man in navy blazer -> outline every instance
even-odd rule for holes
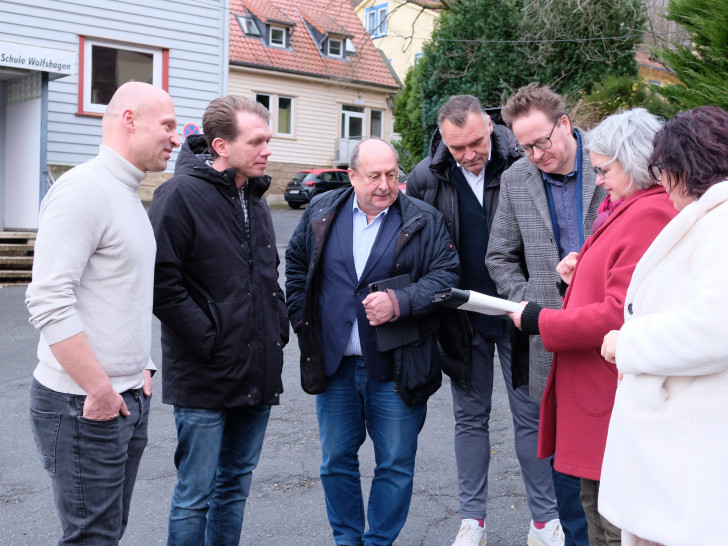
[[[418,435],[425,421],[427,398],[439,388],[441,381],[439,354],[435,334],[438,324],[432,301],[434,292],[459,283],[459,260],[440,213],[432,207],[398,192],[398,159],[391,145],[374,137],[360,142],[352,153],[349,173],[353,187],[328,192],[310,202],[289,244],[286,256],[286,280],[288,314],[301,346],[301,376],[303,389],[315,395],[322,452],[321,477],[329,520],[336,545],[391,545],[404,525],[411,498]],[[374,446],[376,463],[367,512],[369,527],[367,533],[357,453],[368,432]],[[389,322],[415,328],[419,335],[417,341],[383,352],[377,348],[375,327]],[[410,276],[404,287],[370,292],[369,284],[402,275]]]

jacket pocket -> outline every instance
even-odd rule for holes
[[[235,299],[221,302],[207,302],[216,328],[216,337],[213,347],[210,360],[217,365],[227,366],[247,361],[250,356],[252,339],[250,330],[253,326],[250,322],[250,302],[242,299]]]
[[[567,389],[575,399],[577,406],[586,414],[593,417],[601,417],[609,414],[612,410],[618,381],[616,367],[612,364],[606,362],[596,350],[583,351],[581,355],[575,354],[572,361],[569,365],[570,373],[563,374],[563,380],[559,375],[560,370],[557,370],[557,381],[563,381],[563,387]],[[561,367],[561,360],[557,366]]]
[[[395,350],[395,383],[398,391],[403,400],[407,405],[412,406],[425,402],[431,395],[439,389],[442,381],[440,354],[436,337],[434,333],[422,337],[418,342]]]

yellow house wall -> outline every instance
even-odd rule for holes
[[[388,7],[387,26],[387,36],[380,38],[371,38],[376,48],[381,49],[390,61],[393,68],[403,83],[407,70],[415,63],[415,55],[422,52],[424,42],[430,38],[438,12],[431,10],[423,10],[413,5],[396,0],[366,0],[357,6],[356,12],[366,29],[366,8],[386,3]]]

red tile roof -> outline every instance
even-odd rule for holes
[[[636,61],[639,66],[647,68],[654,69],[662,71],[667,72],[666,68],[663,65],[656,61],[651,60],[648,54],[641,52],[637,52],[635,55]]]
[[[320,13],[315,16],[308,13],[299,7],[298,10],[303,19],[310,25],[323,34],[327,32],[336,35],[345,36],[351,39],[355,38],[355,35],[340,25],[334,20],[327,16],[326,14]]]
[[[382,86],[395,90],[398,86],[386,63],[372,42],[348,0],[232,0],[230,23],[230,63],[310,75],[331,79],[339,79]],[[248,15],[248,11],[264,22],[287,23],[292,29],[289,49],[266,47],[259,37],[245,37],[234,15]],[[356,51],[355,55],[347,55],[347,59],[336,59],[323,56],[306,25],[314,27],[318,32],[350,37]]]

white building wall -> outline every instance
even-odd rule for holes
[[[392,115],[386,99],[392,95],[392,90],[363,85],[352,84],[278,72],[231,66],[229,78],[229,92],[254,99],[256,93],[276,94],[294,98],[294,137],[278,137],[274,135],[270,143],[272,151],[271,161],[287,163],[329,166],[334,163],[335,153],[341,133],[341,105],[361,106],[365,109],[364,134],[369,135],[369,114],[371,109],[382,110],[383,138],[388,141],[392,139]]]
[[[226,93],[228,56],[227,47],[229,0],[152,0],[1,0],[0,5],[0,34],[3,40],[54,48],[78,51],[80,36],[169,49],[169,92],[175,102],[180,134],[184,125],[190,122],[200,125],[203,112],[209,101]],[[74,74],[49,82],[48,143],[48,164],[79,165],[96,155],[101,139],[101,118],[78,114],[78,71]],[[172,160],[168,165],[168,171],[175,167]]]
[[[41,129],[41,118],[40,77],[13,81],[10,85],[8,92],[8,103],[6,109],[6,126],[18,128],[13,134],[5,134],[5,156],[4,173],[0,173],[0,178],[10,181],[6,188],[5,194],[4,227],[10,229],[36,229],[40,198],[40,169],[28,167],[40,165],[41,150],[39,146]]]

